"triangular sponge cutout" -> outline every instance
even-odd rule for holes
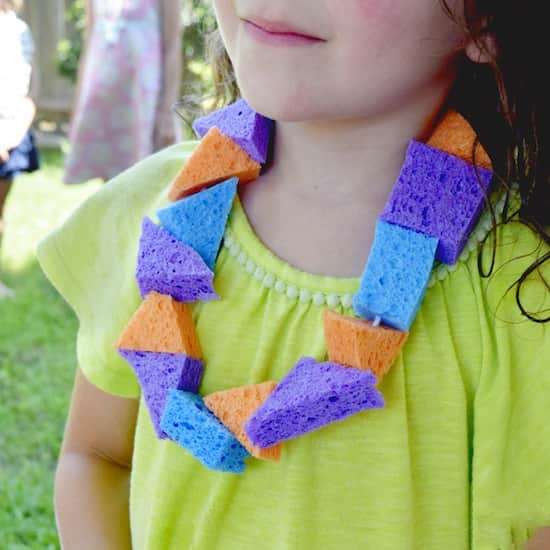
[[[187,356],[183,354],[145,352],[120,349],[119,353],[132,367],[136,374],[154,427],[158,437],[162,439],[167,437],[160,426],[161,419],[169,389],[176,389],[196,393],[199,389],[204,369],[202,361]]]
[[[260,172],[261,165],[255,161],[238,145],[214,127],[209,130],[175,179],[169,192],[169,198],[174,201],[214,184],[232,177],[236,177],[244,184],[257,178]]]
[[[285,440],[297,437],[367,409],[384,407],[384,399],[375,386],[376,378],[371,372],[343,366],[333,363],[317,363],[315,359],[306,357],[300,360],[297,364],[278,385],[268,399],[252,416],[245,425],[245,431],[253,444],[263,448],[271,446]]]
[[[325,308],[324,315],[324,330],[329,360],[336,363],[365,370],[371,370],[380,380],[390,369],[407,339],[408,333],[381,325],[375,326],[372,322],[352,317],[344,316]]]
[[[263,449],[251,443],[244,429],[245,423],[250,417],[266,400],[276,387],[276,382],[266,382],[260,384],[245,386],[217,392],[205,397],[204,401],[209,410],[213,412],[216,416],[235,436],[252,455],[259,459],[279,461],[282,445],[277,445]]]
[[[466,119],[460,113],[450,110],[444,117],[435,129],[427,144],[432,147],[446,152],[473,164],[474,162],[474,146],[476,139],[476,133]],[[477,165],[488,170],[492,170],[492,163],[487,153],[479,142],[475,150],[475,160]]]
[[[193,129],[201,139],[212,127],[216,127],[224,134],[245,150],[254,161],[265,164],[273,125],[273,121],[255,112],[244,99],[240,99],[230,105],[198,119],[193,124]]]
[[[202,355],[201,349],[190,308],[187,304],[180,303],[167,296],[152,291],[145,299],[130,320],[117,343],[117,347],[122,349],[153,352],[182,353],[196,359],[201,359]]]
[[[181,242],[193,248],[213,272],[227,222],[237,190],[238,178],[232,178],[210,188],[181,200],[158,212],[159,219],[163,227]]]
[[[146,217],[143,222],[139,248],[136,276],[142,297],[153,291],[168,295],[181,302],[209,301],[218,298],[213,286],[213,279],[214,275],[197,252],[191,247],[183,243]]]
[[[180,445],[206,466],[212,469],[226,472],[241,473],[245,470],[246,465],[244,461],[249,455],[245,448],[239,443],[231,433],[206,407],[201,397],[193,393],[171,389],[168,394],[165,407],[161,421],[161,428],[172,440]]]

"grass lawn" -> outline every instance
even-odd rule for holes
[[[52,505],[53,475],[61,438],[75,366],[75,334],[78,324],[71,311],[43,276],[34,257],[34,250],[38,241],[65,218],[84,199],[99,188],[99,183],[91,182],[81,186],[66,187],[61,182],[62,157],[58,151],[44,151],[43,168],[40,172],[18,178],[9,197],[6,210],[6,231],[2,242],[0,278],[17,292],[14,298],[0,301],[0,547],[11,550],[59,548],[56,535]]]

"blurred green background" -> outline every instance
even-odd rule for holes
[[[75,339],[77,321],[71,311],[43,276],[34,257],[34,250],[38,241],[89,195],[101,187],[98,181],[79,186],[68,187],[61,184],[62,156],[58,150],[43,151],[43,169],[38,173],[18,177],[9,197],[5,214],[6,229],[2,242],[1,279],[15,290],[15,298],[0,301],[0,548],[8,550],[58,548],[52,505],[53,475],[65,418],[75,367]]]
[[[42,148],[42,168],[38,173],[17,177],[7,202],[5,216],[5,232],[0,235],[0,279],[15,291],[15,297],[0,301],[0,550],[59,549],[52,504],[53,478],[76,364],[75,347],[77,319],[42,274],[35,258],[35,248],[40,239],[59,224],[83,201],[103,185],[95,180],[82,185],[68,187],[62,184],[63,153],[60,147]],[[204,35],[214,28],[215,22],[208,4],[197,0],[182,0],[184,72],[182,76],[182,94],[190,93],[204,97],[211,92],[210,71],[204,60]],[[83,16],[83,0],[67,2],[66,16],[70,32],[59,42],[55,58],[58,72],[70,83],[75,77],[82,46]]]

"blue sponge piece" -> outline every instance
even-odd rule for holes
[[[160,427],[160,422],[168,392],[171,388],[192,392],[198,391],[204,370],[202,361],[182,354],[149,352],[119,349],[120,355],[132,366],[138,378],[144,399],[148,407],[153,424],[158,437],[163,439],[167,437]]]
[[[213,272],[227,222],[237,190],[238,178],[232,178],[219,184],[183,199],[159,211],[158,216],[162,226],[177,239],[194,249]]]
[[[193,124],[193,128],[198,136],[202,138],[212,127],[217,127],[221,133],[230,138],[243,149],[247,152],[252,159],[261,164],[266,162],[267,153],[272,131],[273,123],[271,119],[264,117],[253,110],[244,99],[240,99],[228,106],[196,120]]]
[[[361,281],[360,287],[353,300],[355,314],[367,319],[381,318],[384,323],[400,330],[407,331],[413,322],[426,290],[431,273],[438,244],[438,239],[403,227],[379,220],[376,227],[374,242]]]
[[[169,393],[164,412],[161,421],[161,428],[169,437],[191,453],[196,458],[208,468],[225,472],[242,473],[245,468],[244,459],[250,455],[241,444],[207,408],[199,395],[173,389]]]

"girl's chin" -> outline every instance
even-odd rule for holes
[[[311,119],[315,112],[315,99],[310,99],[306,102],[303,98],[312,96],[306,93],[288,93],[291,91],[289,86],[282,85],[282,81],[269,78],[263,79],[240,79],[240,89],[242,95],[255,111],[265,116],[274,120],[294,122],[302,121]]]
[[[248,94],[243,91],[242,95],[254,110],[264,116],[278,121],[293,122],[299,122],[307,120],[311,120],[311,116],[302,108],[291,105],[282,98],[267,98],[264,96],[260,96],[253,94]]]

